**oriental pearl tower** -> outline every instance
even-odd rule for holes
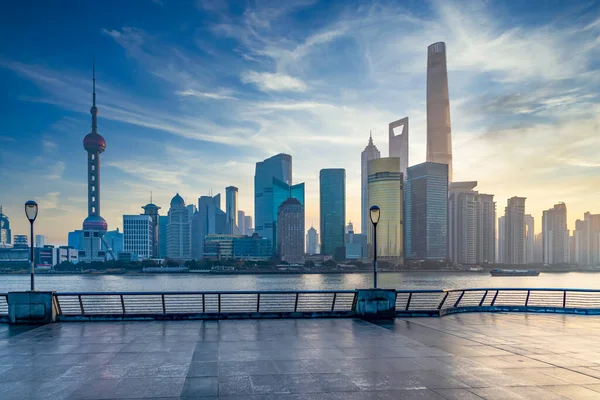
[[[97,131],[97,116],[98,110],[96,106],[95,77],[95,63],[93,66],[93,103],[90,110],[92,118],[92,124],[91,133],[87,134],[83,141],[83,145],[88,154],[87,160],[88,178],[88,216],[83,223],[83,238],[85,254],[84,261],[105,261],[105,252],[101,247],[101,242],[107,230],[107,222],[100,215],[100,154],[106,149],[106,141]]]

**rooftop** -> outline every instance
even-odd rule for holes
[[[496,314],[474,313],[434,318],[397,319],[387,324],[375,324],[356,319],[306,319],[59,323],[33,328],[0,324],[0,399],[46,398],[59,399],[223,397],[233,399],[506,399],[600,399],[600,319],[592,316],[540,314]]]

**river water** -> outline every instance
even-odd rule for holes
[[[97,292],[101,291],[111,292],[134,291],[204,291],[213,290],[217,291],[238,290],[319,290],[368,288],[372,286],[372,274],[353,273],[351,274],[321,274],[279,275],[267,274],[243,275],[175,274],[103,275],[36,275],[36,290]],[[579,288],[600,289],[600,273],[543,273],[536,277],[491,277],[489,273],[405,272],[403,273],[379,273],[378,278],[378,286],[384,288],[407,289],[443,289],[497,287]],[[29,290],[29,275],[0,275],[0,292]]]

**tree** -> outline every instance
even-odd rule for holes
[[[337,263],[336,261],[332,259],[325,260],[322,264],[323,267],[328,269],[332,269],[336,268],[338,264]]]
[[[304,264],[304,267],[310,269],[315,267],[315,265],[314,261],[310,260],[306,260]]]

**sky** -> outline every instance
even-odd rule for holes
[[[426,46],[438,41],[446,42],[447,52],[455,180],[477,180],[479,192],[496,194],[497,216],[503,215],[507,197],[526,196],[526,212],[536,217],[536,231],[541,231],[541,212],[562,201],[567,204],[569,227],[587,211],[600,214],[600,70],[600,3],[593,1],[532,0],[524,1],[319,1],[315,0],[233,1],[108,0],[101,2],[74,1],[46,2],[24,0],[0,3],[0,200],[16,234],[29,232],[22,204],[32,198],[41,205],[35,233],[47,235],[50,243],[65,244],[68,231],[80,229],[87,212],[86,154],[81,141],[91,128],[91,59],[96,59],[98,129],[108,143],[101,157],[101,213],[111,229],[122,226],[122,214],[138,214],[151,197],[165,215],[171,198],[179,192],[187,203],[196,203],[200,195],[223,193],[226,186],[238,186],[240,209],[253,216],[253,179],[255,163],[280,152],[293,155],[293,182],[306,182],[306,225],[319,226],[318,171],[323,168],[346,168],[346,216],[360,232],[360,155],[372,130],[374,142],[384,156],[388,156],[387,123],[409,116],[410,166],[426,160]]]

